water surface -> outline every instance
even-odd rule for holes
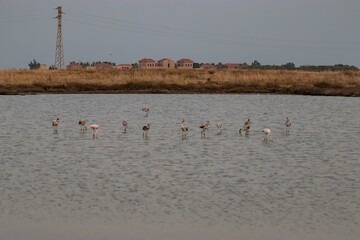
[[[226,239],[360,239],[360,201],[360,98],[271,95],[140,95],[62,95],[0,96],[0,145],[0,239]],[[78,124],[79,118],[86,118],[89,123],[100,124],[99,137],[93,140],[91,130],[83,134]],[[249,117],[253,123],[249,136],[239,135],[238,130]],[[187,139],[182,139],[179,125],[183,118],[190,128]],[[264,144],[261,130],[266,127],[272,130],[272,142]],[[208,119],[211,124],[205,138],[201,138],[199,125]],[[50,122],[57,117],[61,118],[58,133],[54,134]],[[147,138],[143,138],[141,129],[147,122],[152,125]],[[287,116],[293,124],[289,134],[285,133],[284,124]],[[223,123],[223,133],[218,135],[215,124],[220,119]],[[123,119],[129,119],[129,128],[125,134],[121,125]],[[144,106],[151,107],[148,118],[140,109]]]

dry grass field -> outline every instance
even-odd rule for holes
[[[79,70],[75,71],[63,70],[10,70],[0,71],[0,94],[22,94],[45,93],[263,93],[286,94],[321,95],[340,96],[360,96],[360,71],[320,71],[322,72],[295,70],[257,70],[253,69],[231,70],[180,70],[176,69],[168,70],[146,70],[142,69],[118,70]]]

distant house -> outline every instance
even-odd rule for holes
[[[46,70],[47,68],[46,64],[40,64],[39,67],[40,70]]]
[[[200,67],[200,69],[216,69],[216,65],[210,64],[202,64]]]
[[[171,59],[167,58],[164,58],[158,61],[158,66],[159,68],[168,69],[174,69],[176,64],[175,65],[175,61]]]
[[[100,63],[95,66],[96,70],[106,70],[113,69],[113,65],[112,65],[108,63]]]
[[[245,64],[237,63],[225,63],[227,64],[223,64],[225,65],[227,69],[237,69],[244,68],[245,66]]]
[[[128,69],[132,69],[133,68],[131,64],[119,64],[115,66],[116,69],[127,70]]]
[[[148,58],[144,58],[140,60],[139,61],[139,68],[146,69],[153,69],[157,68],[157,64],[155,60]]]
[[[193,61],[189,59],[181,59],[177,61],[176,67],[179,69],[192,69],[193,67]]]
[[[78,63],[73,62],[68,65],[66,67],[67,70],[78,70],[82,69],[82,66]]]

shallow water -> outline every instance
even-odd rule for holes
[[[0,239],[226,239],[360,239],[360,98],[271,95],[141,95],[62,95],[0,96],[0,145]],[[96,123],[100,125],[99,136],[93,140],[91,129],[82,134],[78,125],[79,118],[86,118],[89,124]],[[249,117],[253,121],[249,136],[239,135],[238,130]],[[179,124],[183,118],[190,129],[187,139],[182,139]],[[201,138],[199,125],[208,119],[211,124],[205,138]],[[264,143],[262,132],[263,127],[271,128],[272,143]],[[50,122],[57,117],[61,118],[58,133],[54,134]],[[289,134],[285,133],[284,122],[288,115],[293,125]],[[152,125],[147,138],[143,138],[141,128],[148,123]],[[215,123],[220,119],[223,123],[223,132],[218,135]],[[129,119],[129,128],[125,134],[121,123],[123,119]],[[140,109],[144,106],[151,107],[148,118]]]

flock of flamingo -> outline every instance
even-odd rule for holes
[[[242,134],[244,131],[247,136],[251,127],[251,122],[249,118],[244,124],[243,127],[239,129],[239,134]],[[182,138],[187,138],[187,132],[189,131],[189,127],[185,124],[185,120],[183,119],[180,125],[180,129],[182,133]],[[205,138],[206,131],[210,126],[210,122],[208,121],[200,125],[201,133],[201,137]],[[268,128],[264,128],[262,131],[264,135],[264,142],[268,143],[268,142],[272,141],[270,137],[271,130]],[[98,131],[100,127],[98,124],[92,124],[89,126],[93,131],[93,138],[98,138]],[[81,128],[80,131],[85,133],[87,130],[86,123],[88,122],[84,119],[79,120],[79,124]],[[58,132],[58,127],[60,123],[60,119],[58,118],[52,121],[52,125],[54,130],[54,134]],[[150,124],[148,124],[143,126],[142,131],[143,129],[143,138],[147,138],[147,135],[150,129]],[[288,134],[290,130],[292,124],[287,116],[285,124],[286,132]],[[221,121],[217,121],[216,125],[219,134],[221,134],[223,125]],[[149,113],[150,109],[148,107],[144,107],[140,109],[145,113],[145,117],[147,117]],[[123,120],[122,123],[124,127],[124,132],[126,132],[128,127],[128,120]]]

